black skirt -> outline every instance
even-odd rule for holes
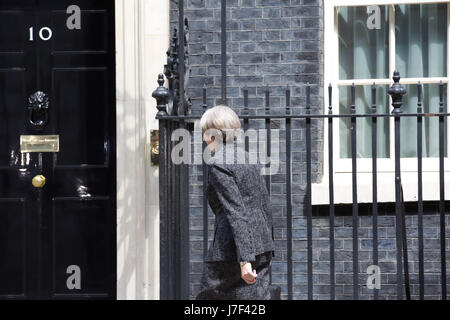
[[[203,275],[201,281],[201,288],[196,298],[198,300],[270,300],[270,294],[269,288],[270,282],[270,276],[269,271],[272,259],[272,252],[267,252],[256,256],[256,261],[252,262],[252,269],[256,269],[257,276],[255,284],[247,284],[241,277],[241,272],[239,263],[235,261],[217,262],[204,262],[204,266]]]

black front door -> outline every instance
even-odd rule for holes
[[[0,0],[0,298],[116,298],[116,214],[115,85],[114,0]],[[21,136],[36,136],[37,140],[50,135],[59,137],[59,152],[21,152]],[[37,150],[46,146],[34,144]]]

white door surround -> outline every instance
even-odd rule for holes
[[[155,119],[156,105],[151,93],[157,86],[157,75],[163,71],[163,67],[166,62],[166,53],[169,43],[169,0],[115,0],[116,20],[116,70],[117,130],[116,134],[117,140],[117,299],[159,299],[159,218],[158,167],[150,167],[150,129],[158,129],[158,123]]]

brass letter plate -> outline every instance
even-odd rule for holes
[[[59,152],[59,135],[20,135],[20,148],[22,153],[39,152]]]

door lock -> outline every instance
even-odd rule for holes
[[[41,188],[45,185],[46,181],[46,178],[42,175],[36,175],[32,180],[32,182],[33,186],[37,188]]]

